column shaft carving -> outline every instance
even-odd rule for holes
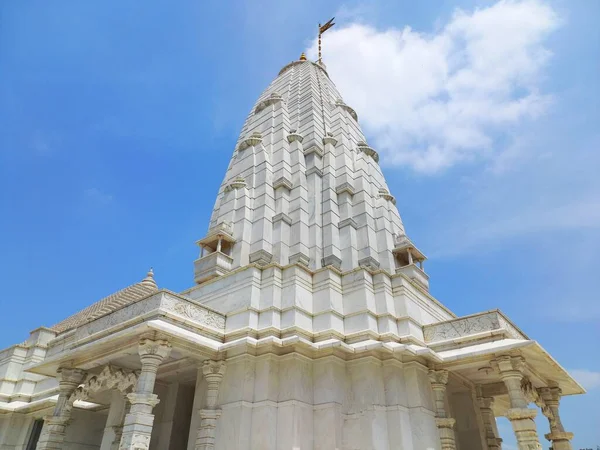
[[[521,387],[525,363],[523,358],[519,356],[502,356],[491,362],[492,366],[496,369],[507,388],[510,401],[510,408],[507,412],[507,418],[510,420],[517,439],[519,450],[537,450],[541,449],[534,419],[537,414],[537,410],[528,408],[529,403]]]
[[[219,389],[222,380],[226,369],[225,361],[221,361],[205,360],[201,369],[207,382],[207,392],[206,396],[205,407],[199,411],[201,420],[197,435],[195,446],[195,450],[213,450],[215,446],[215,432],[217,421],[221,414],[221,410],[217,408]]]
[[[71,415],[72,405],[69,401],[69,398],[82,381],[85,375],[84,371],[79,369],[63,368],[59,368],[57,377],[59,384],[59,396],[52,416],[46,417],[40,438],[36,448],[39,450],[62,449],[66,431]]]
[[[552,442],[552,450],[572,450],[572,446],[570,442],[573,437],[573,433],[566,432],[560,418],[559,407],[561,392],[560,388],[556,387],[539,389],[540,397],[547,407],[545,412],[542,410],[549,421],[550,429],[550,433],[545,435],[546,439]]]
[[[451,418],[446,410],[446,387],[448,379],[448,370],[429,370],[429,377],[433,391],[436,413],[436,424],[439,432],[442,450],[456,450],[455,437],[454,431],[455,419]]]
[[[494,398],[482,397],[478,397],[478,402],[484,425],[487,445],[489,450],[501,450],[501,446],[502,440],[499,436],[493,408]]]
[[[120,450],[147,450],[149,447],[154,417],[152,410],[159,402],[158,396],[153,393],[158,368],[161,363],[170,353],[171,346],[167,340],[158,340],[142,339],[139,344],[138,349],[142,365],[141,372],[136,384],[135,391],[127,395],[131,408],[125,417],[120,444]]]

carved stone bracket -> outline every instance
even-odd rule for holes
[[[138,380],[139,372],[136,372],[114,367],[110,365],[106,365],[100,373],[96,375],[90,374],[84,379],[83,384],[79,385],[69,397],[70,404],[77,400],[87,400],[92,395],[99,392],[112,389],[116,389],[125,394],[131,392],[134,388]]]

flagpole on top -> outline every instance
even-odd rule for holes
[[[319,22],[318,44],[318,63],[322,63],[322,34],[330,28],[335,25],[334,21],[333,23],[334,17],[327,22],[323,25],[322,26]]]

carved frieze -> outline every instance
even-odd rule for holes
[[[221,330],[225,329],[225,318],[217,313],[190,302],[168,295],[164,295],[163,301],[161,307],[170,312],[207,326]]]
[[[425,342],[434,342],[447,340],[495,330],[504,330],[511,338],[520,339],[524,339],[523,335],[500,314],[495,311],[467,317],[455,319],[445,322],[434,324],[424,326],[424,336]]]

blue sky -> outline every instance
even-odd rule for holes
[[[325,61],[346,102],[356,108],[368,138],[382,154],[382,165],[411,239],[427,254],[432,293],[460,316],[499,307],[589,387],[588,395],[563,399],[564,425],[576,434],[574,449],[600,445],[600,350],[600,303],[598,299],[600,258],[600,135],[599,2],[579,0],[368,2],[238,2],[156,1],[29,1],[0,4],[0,230],[3,240],[0,267],[3,283],[2,309],[7,313],[0,335],[0,348],[25,340],[29,330],[54,323],[94,301],[142,278],[152,265],[160,286],[179,291],[192,285],[192,263],[198,253],[193,243],[205,233],[213,203],[244,119],[255,100],[282,67],[306,49],[311,55],[316,24],[336,14],[337,26],[324,37]],[[513,442],[509,428],[501,426],[509,450]],[[547,432],[547,422],[540,420],[540,434]]]

